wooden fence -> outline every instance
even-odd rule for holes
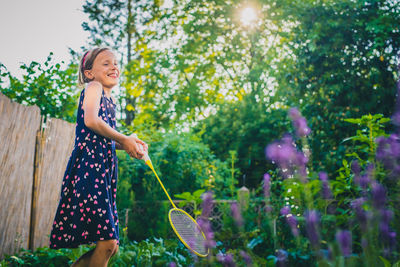
[[[48,246],[50,231],[58,203],[63,175],[74,144],[74,135],[75,125],[58,119],[50,118],[45,123],[38,106],[25,106],[11,101],[7,97],[0,93],[0,206],[0,259],[6,254],[15,254],[20,248],[33,249],[44,246]]]

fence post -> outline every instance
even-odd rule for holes
[[[241,211],[244,211],[248,209],[250,197],[249,189],[244,186],[238,190],[238,199],[239,205],[241,209]]]
[[[28,249],[33,250],[34,248],[34,242],[35,238],[34,234],[36,225],[36,214],[38,195],[38,191],[40,175],[41,161],[42,158],[43,140],[44,135],[42,129],[44,117],[42,115],[39,129],[36,134],[35,154],[34,159],[33,181],[32,186],[31,210],[29,233],[28,238]]]

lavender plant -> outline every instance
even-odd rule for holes
[[[388,120],[381,115],[366,115],[359,119],[346,119],[351,123],[366,127],[366,131],[357,131],[357,135],[348,139],[358,143],[353,147],[360,149],[346,155],[352,160],[344,160],[344,167],[339,170],[339,181],[331,180],[324,170],[316,172],[311,168],[311,153],[307,141],[311,133],[306,120],[296,108],[291,108],[288,114],[292,121],[295,131],[294,135],[285,134],[283,138],[268,145],[265,150],[266,157],[278,166],[278,175],[265,174],[262,180],[262,188],[265,206],[263,210],[264,217],[268,222],[261,231],[268,231],[273,242],[274,254],[267,257],[267,261],[258,259],[252,251],[256,238],[249,241],[244,233],[239,236],[243,237],[244,247],[236,251],[231,248],[219,250],[214,257],[209,258],[209,262],[218,263],[224,266],[237,266],[238,262],[251,266],[267,266],[272,260],[276,266],[288,266],[292,253],[280,239],[282,235],[276,231],[276,219],[281,218],[285,221],[295,242],[296,248],[308,250],[311,255],[311,261],[317,261],[317,266],[379,266],[394,263],[400,258],[397,248],[396,214],[393,205],[394,198],[399,195],[395,188],[399,186],[400,165],[400,110],[392,118],[393,124],[397,127],[396,132],[387,136],[382,127]],[[204,219],[209,215],[212,196],[210,192],[204,197],[202,214],[198,221],[210,241],[209,247],[215,250],[216,244],[209,220]],[[230,205],[230,213],[239,231],[246,231],[246,221],[239,204],[235,202]],[[325,230],[328,225],[324,222],[328,216],[336,217],[338,210],[327,212],[325,208],[332,205],[348,212],[340,220],[330,225],[330,231]],[[271,200],[274,194],[271,190],[278,181],[284,193],[278,207]],[[344,196],[337,193],[346,191],[346,201],[337,201]],[[400,81],[397,87],[400,94]],[[343,176],[347,180],[340,180]],[[342,186],[346,182],[346,187]]]

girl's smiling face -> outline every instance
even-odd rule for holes
[[[106,50],[99,53],[95,59],[93,63],[92,69],[84,71],[85,75],[91,80],[100,82],[104,88],[110,89],[118,84],[119,77],[120,73],[118,66],[117,60],[113,52],[109,50]]]

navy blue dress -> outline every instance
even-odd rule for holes
[[[54,249],[65,248],[75,248],[82,244],[92,244],[100,240],[116,239],[119,245],[119,224],[116,203],[117,179],[117,160],[115,146],[115,141],[95,133],[84,124],[84,117],[83,102],[85,89],[83,89],[80,96],[78,108],[75,136],[75,144],[64,174],[58,206],[53,223],[50,235],[49,247]],[[103,89],[98,116],[116,130],[115,108],[116,104],[106,97]]]

